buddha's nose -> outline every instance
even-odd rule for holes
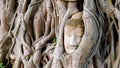
[[[76,38],[76,36],[74,34],[72,35],[70,41],[71,39],[70,44],[71,45],[77,45]]]

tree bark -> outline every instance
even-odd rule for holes
[[[68,68],[100,68],[100,66],[104,68],[110,68],[110,67],[114,68],[118,68],[120,67],[119,62],[120,64],[120,25],[120,0],[80,0],[82,1],[76,0],[1,0],[0,3],[0,36],[0,63],[3,63],[5,67],[14,68]],[[70,26],[66,28],[65,29],[66,26]],[[68,33],[65,32],[67,31]],[[73,48],[74,50],[71,49]],[[66,51],[68,50],[69,52]]]

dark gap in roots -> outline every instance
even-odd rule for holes
[[[5,68],[12,68],[12,63],[10,62],[7,66],[7,62],[8,62],[7,60],[5,66],[4,64]]]
[[[118,41],[118,34],[114,24],[113,24],[114,36],[115,41]],[[118,22],[117,24],[118,21],[115,17],[115,21],[117,22],[115,22],[117,25],[118,28]]]
[[[115,41],[118,41],[118,34],[116,29],[114,25],[114,30],[113,28],[114,32]],[[115,18],[115,20],[118,28],[118,19]]]
[[[0,28],[1,26],[1,19],[0,21]]]
[[[109,55],[110,51],[110,49],[107,49],[111,46],[108,44],[108,39],[107,39],[103,41],[100,47],[100,57],[103,62],[104,62],[108,55]]]
[[[18,1],[15,1],[14,6],[13,12],[14,11],[15,12],[18,6]]]
[[[5,68],[12,68],[12,65],[13,61],[11,64],[11,60],[4,59],[4,60],[3,64]],[[8,64],[8,62],[9,62],[9,63]],[[0,68],[1,68],[1,67],[0,66]]]
[[[108,24],[107,14],[103,13],[104,17],[104,22],[102,23],[103,35],[104,37],[102,38],[107,37],[105,36],[107,31],[108,31],[109,28],[108,27],[107,28]]]
[[[41,53],[43,53],[46,49],[46,47],[42,47],[44,48],[41,48]],[[43,67],[44,66],[40,61],[40,67]],[[45,57],[43,56],[41,56],[41,58]],[[46,43],[45,45],[47,45]],[[42,60],[43,60],[44,59],[42,59]]]
[[[94,68],[97,68],[97,59],[95,55],[93,58],[93,64]]]
[[[80,11],[83,11],[83,6],[84,0],[78,0],[77,6]]]
[[[112,4],[115,5],[116,0],[112,0]]]
[[[105,64],[105,68],[108,68],[107,64],[105,62],[104,66]]]
[[[31,0],[28,0],[27,2],[27,6],[25,12],[26,12],[30,4]]]
[[[25,11],[27,11],[28,8],[30,4],[31,0],[28,0],[27,2],[27,6]]]
[[[113,30],[114,30],[114,41],[115,43],[114,44],[115,46],[114,48],[117,48],[117,46],[118,44],[117,43],[118,43],[118,34],[116,29],[115,26],[113,26]],[[116,53],[116,49],[115,49],[115,58],[117,53]],[[115,18],[116,22],[118,22],[118,20]],[[118,23],[116,23],[118,25]],[[116,58],[115,59],[116,59]]]
[[[110,32],[108,35],[109,29],[108,24],[109,26],[107,15],[106,13],[102,13],[104,14],[104,22],[102,24],[102,29],[103,31],[101,44],[99,50],[100,48],[100,52],[101,60],[104,62],[108,55],[109,55],[110,51],[110,43],[109,45],[110,39],[109,40]]]
[[[11,23],[10,24],[11,31],[14,30],[15,26],[15,20]],[[16,18],[14,19],[16,19],[18,14],[16,12]],[[12,28],[11,29],[11,27],[12,27]]]
[[[44,48],[40,48],[42,49],[41,52],[42,54],[46,49],[46,47],[42,47]],[[46,43],[45,45],[47,45]]]
[[[18,1],[19,0],[15,1],[15,12],[17,9],[18,5]]]
[[[22,55],[24,53],[23,49],[23,45],[21,45],[21,47]]]

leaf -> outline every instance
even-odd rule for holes
[[[4,63],[0,63],[0,68],[5,68],[3,64]]]
[[[52,43],[56,42],[57,38],[55,36],[52,41]]]

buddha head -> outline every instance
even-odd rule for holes
[[[75,18],[77,17],[73,18],[72,18],[67,21],[65,25],[64,32],[64,45],[66,53],[71,53],[75,51],[77,49],[79,44],[80,44],[82,36],[83,36],[83,28],[84,30],[83,26],[83,22],[81,18]]]

